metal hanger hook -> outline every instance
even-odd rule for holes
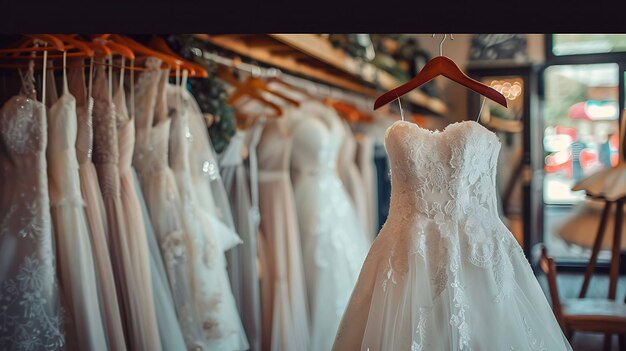
[[[439,45],[439,56],[443,56],[443,44],[447,37],[447,34],[444,34],[444,36],[442,40]],[[450,34],[450,39],[453,40],[454,40],[453,34]],[[435,35],[436,34],[432,34],[433,39]]]

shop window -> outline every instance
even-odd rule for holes
[[[572,192],[571,187],[582,179],[602,170],[617,165],[621,151],[619,142],[621,110],[624,106],[623,97],[624,65],[626,61],[626,34],[554,34],[546,36],[547,48],[546,67],[543,72],[542,127],[536,131],[543,145],[544,176],[543,181],[543,241],[558,262],[584,266],[591,252],[590,248],[569,244],[558,235],[559,228],[577,213],[586,200],[585,192]],[[600,251],[599,264],[606,264],[608,252]],[[595,231],[589,235],[595,236]]]

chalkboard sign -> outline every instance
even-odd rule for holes
[[[471,61],[494,60],[504,60],[527,61],[527,38],[525,34],[475,34],[472,39],[471,47],[469,56]]]

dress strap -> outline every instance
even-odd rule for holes
[[[130,119],[134,121],[135,113],[135,88],[134,83],[135,85],[134,72],[134,66],[135,60],[131,58],[130,65]]]
[[[67,52],[65,51],[63,51],[63,65],[62,69],[63,73],[63,95],[67,94],[69,91],[67,75]]]
[[[42,103],[49,108],[58,100],[58,95],[55,82],[54,71],[54,65],[52,61],[49,61],[50,69],[47,69],[43,74],[46,80],[43,82],[43,86],[42,97]]]

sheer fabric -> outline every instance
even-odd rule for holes
[[[0,109],[0,179],[12,180],[0,182],[0,297],[0,350],[62,350],[65,345],[63,313],[60,307],[58,286],[56,280],[55,254],[50,214],[45,152],[47,141],[46,109],[44,105],[35,100],[33,65],[31,61],[20,95],[12,96]]]
[[[161,60],[150,57],[146,63],[146,70],[142,72],[135,85],[136,141],[133,158],[133,162],[139,178],[155,234],[158,240],[181,329],[188,349],[206,350],[206,337],[204,328],[211,328],[210,324],[204,325],[195,306],[192,260],[193,241],[184,230],[181,202],[174,174],[167,164],[169,131],[171,121],[166,115],[155,118],[159,84],[163,75],[169,74],[160,70]],[[153,126],[154,119],[160,121]]]
[[[203,326],[208,342],[207,347],[212,350],[245,350],[249,347],[234,300],[227,274],[224,252],[232,246],[225,242],[241,242],[237,234],[231,230],[215,216],[199,206],[191,180],[189,157],[190,139],[192,135],[188,123],[189,116],[187,104],[183,102],[183,87],[168,84],[163,91],[167,95],[157,98],[157,112],[165,106],[172,121],[169,142],[169,159],[177,184],[183,209],[182,218],[185,230],[193,242],[191,257],[194,273],[193,277],[195,305],[203,322]],[[165,105],[158,104],[163,98]]]
[[[94,102],[93,120],[94,130],[94,139],[93,160],[97,171],[99,183],[105,208],[111,261],[116,282],[117,294],[122,310],[123,326],[128,347],[133,348],[141,344],[142,326],[141,316],[137,308],[140,304],[139,291],[135,289],[136,279],[134,272],[132,253],[130,249],[130,235],[127,231],[127,225],[121,198],[119,167],[119,153],[115,109],[105,75],[106,66],[99,63],[96,68],[96,75],[93,88]]]
[[[497,136],[476,122],[468,121],[450,125],[441,132],[431,132],[408,122],[398,121],[387,130],[386,143],[391,165],[392,183],[391,208],[388,219],[369,252],[337,334],[332,350],[571,350],[518,243],[498,217],[496,200],[495,171],[500,144]]]
[[[120,307],[116,293],[116,285],[113,273],[109,249],[107,241],[106,220],[106,214],[95,167],[91,159],[92,155],[93,133],[92,124],[93,98],[89,95],[85,86],[85,79],[82,59],[78,60],[75,65],[69,67],[69,89],[76,99],[77,127],[76,153],[79,168],[80,188],[85,204],[85,214],[89,230],[96,272],[97,290],[100,301],[100,311],[103,318],[109,349],[114,350],[126,350],[126,344],[122,327],[122,319],[120,313]]]
[[[48,185],[50,200],[52,222],[57,244],[59,279],[64,299],[73,322],[68,328],[74,328],[76,340],[68,340],[68,348],[95,350],[107,348],[107,344],[97,291],[93,254],[82,200],[75,145],[77,136],[76,99],[69,93],[67,78],[63,66],[63,91],[60,99],[56,97],[54,76],[50,70],[47,78],[50,106],[48,116],[48,142],[47,147]]]
[[[247,150],[245,142],[246,134],[242,131],[237,131],[226,149],[220,156],[220,167],[222,178],[229,196],[233,218],[237,232],[241,237],[244,243],[227,252],[228,270],[233,292],[244,327],[249,340],[251,350],[261,350],[261,342],[260,291],[257,264],[257,238],[258,230],[254,219],[255,214],[251,204],[249,184],[243,157]]]
[[[139,330],[135,331],[133,349],[160,350],[161,346],[153,295],[153,288],[150,269],[149,253],[146,236],[146,232],[131,168],[135,137],[134,119],[130,119],[128,114],[124,90],[120,80],[120,85],[114,96],[115,111],[119,152],[120,195],[122,208],[125,215],[126,231],[128,235],[128,248],[132,265],[134,279],[132,283],[136,301],[135,310],[140,323]]]
[[[149,213],[141,190],[141,186],[135,170],[131,169],[133,180],[137,193],[142,213],[142,218],[146,232],[148,245],[150,253],[150,263],[153,293],[159,331],[162,347],[166,351],[176,351],[186,349],[185,341],[183,335],[176,313],[171,291],[169,286],[167,274],[164,266],[156,236],[150,220]]]
[[[289,171],[289,160],[293,138],[288,127],[289,120],[285,119],[269,120],[265,123],[257,149],[259,170],[258,174],[259,190],[260,228],[261,233],[259,239],[264,245],[261,250],[266,260],[266,270],[263,278],[266,288],[262,290],[262,350],[307,350],[309,337],[307,298],[302,261],[299,229],[294,197]]]
[[[335,334],[369,247],[364,230],[354,208],[353,204],[340,179],[336,168],[338,154],[345,132],[342,122],[335,112],[318,103],[308,102],[301,106],[301,117],[294,121],[293,134],[294,145],[291,154],[291,165],[294,172],[294,191],[300,231],[305,275],[311,318],[311,331],[310,350],[329,350],[332,346],[332,339],[327,336]]]

